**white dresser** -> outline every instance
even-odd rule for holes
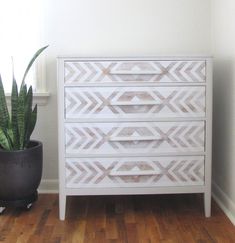
[[[209,217],[211,209],[211,162],[212,118],[212,63],[210,58],[203,57],[109,58],[82,58],[60,57],[58,61],[58,92],[59,172],[60,194],[60,220],[65,219],[66,195],[100,195],[135,194],[192,193],[204,193],[205,216]]]

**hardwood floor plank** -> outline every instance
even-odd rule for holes
[[[106,239],[109,240],[116,240],[118,239],[118,235],[117,226],[115,218],[108,218],[106,222],[106,226],[105,231]]]
[[[134,242],[138,243],[140,242],[138,238],[136,225],[135,223],[127,223],[126,225],[127,237],[127,241],[130,242]]]
[[[235,243],[235,228],[213,200],[212,207],[212,218],[205,218],[203,212],[203,199],[201,195],[161,195],[129,196],[102,196],[80,197],[68,197],[66,220],[61,222],[58,217],[58,195],[52,194],[39,195],[39,199],[32,208],[28,211],[20,209],[8,208],[0,217],[0,243],[107,243],[195,243]]]
[[[86,221],[84,220],[79,220],[75,227],[74,226],[74,230],[72,236],[72,243],[83,243],[84,241],[85,235],[86,225]]]

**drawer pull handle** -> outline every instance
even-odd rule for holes
[[[109,175],[112,176],[137,176],[152,175],[156,175],[160,174],[160,172],[154,171],[149,171],[145,170],[147,171],[111,171]]]
[[[161,138],[154,137],[149,136],[143,137],[145,136],[139,137],[126,137],[122,136],[124,137],[111,137],[110,136],[109,141],[118,142],[127,141],[128,143],[128,141],[132,142],[137,141],[153,141],[161,139]]]
[[[110,102],[110,105],[113,106],[138,106],[153,105],[160,105],[161,103],[154,101],[144,101],[140,103],[135,102],[137,103],[125,102]]]
[[[126,70],[121,71],[117,71],[113,70],[114,71],[110,71],[109,74],[114,75],[161,75],[164,73],[160,72],[161,73],[154,71],[124,71]]]

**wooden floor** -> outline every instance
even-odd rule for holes
[[[68,199],[66,220],[61,222],[58,218],[58,195],[53,194],[47,195],[39,195],[39,199],[30,211],[19,209],[7,209],[0,217],[0,242],[15,243],[21,243],[25,242],[34,243],[41,243],[39,242],[52,243],[66,242],[77,243],[81,242],[88,243],[122,242],[135,243],[150,243],[162,242],[167,243],[174,242],[185,243],[196,242],[201,243],[208,242],[235,243],[235,228],[213,201],[212,217],[208,219],[204,218],[202,199],[201,195],[169,195],[137,196],[103,196],[81,197],[69,197]]]

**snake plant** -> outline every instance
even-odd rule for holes
[[[11,111],[8,110],[6,98],[2,81],[1,74],[0,77],[0,149],[9,151],[22,150],[27,148],[29,144],[31,135],[35,127],[36,122],[37,118],[37,105],[33,107],[33,91],[31,85],[28,89],[25,83],[25,79],[30,69],[37,57],[49,46],[45,46],[37,51],[32,58],[29,63],[25,71],[19,91],[14,75],[14,70],[13,73],[13,77],[11,97]]]

